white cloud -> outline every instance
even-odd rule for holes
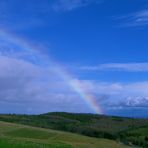
[[[55,69],[56,69],[55,65],[44,66],[40,65],[34,64],[29,60],[24,58],[22,58],[15,56],[15,52],[8,52],[8,54],[4,53],[6,52],[1,52],[0,59],[0,104],[8,104],[12,107],[8,109],[5,106],[6,113],[7,111],[8,110],[13,110],[13,106],[17,104],[24,107],[20,110],[20,112],[25,113],[27,110],[26,106],[28,106],[32,108],[32,112],[34,113],[38,112],[38,110],[34,111],[36,105],[40,107],[38,108],[42,107],[41,112],[56,111],[73,111],[80,107],[79,111],[81,112],[83,109],[86,113],[89,108],[83,100],[69,85],[66,81],[62,79]],[[5,108],[1,107],[0,111],[4,109]],[[18,113],[19,111],[19,107],[17,111]],[[25,57],[26,55],[28,53],[25,53]],[[24,54],[22,53],[21,57]],[[45,111],[45,107],[46,105],[46,109]],[[30,56],[30,54],[27,55]]]
[[[81,81],[82,87],[84,84],[84,86],[88,93],[89,92],[90,92],[95,95],[98,102],[103,105],[106,109],[112,107],[110,108],[115,108],[117,109],[127,107],[132,107],[130,108],[137,107],[148,107],[148,90],[147,92],[148,85],[148,81],[142,82],[124,83],[115,83],[101,82],[85,80],[86,81]]]
[[[99,3],[103,1],[101,0],[58,0],[54,3],[53,8],[53,9],[57,11],[61,10],[64,11],[68,11],[78,8],[88,6],[90,4],[95,3]]]
[[[0,112],[5,110],[5,112],[9,111],[13,112],[15,108],[15,112],[25,113],[26,111],[28,114],[28,107],[31,108],[32,113],[40,112],[57,111],[72,111],[76,110],[80,112],[83,110],[85,112],[91,110],[87,104],[79,95],[70,85],[68,81],[63,78],[63,74],[61,68],[55,63],[51,60],[48,59],[46,55],[42,54],[42,52],[38,51],[38,46],[36,49],[37,51],[32,50],[30,46],[28,48],[27,44],[23,49],[22,45],[18,44],[13,40],[6,39],[1,34],[0,39],[0,54],[0,107],[1,105]],[[8,104],[9,108],[6,108]],[[22,107],[20,110],[20,105]],[[17,106],[18,108],[14,107]]]
[[[127,107],[148,107],[148,97],[144,97],[138,96],[135,97],[131,96],[132,97],[128,96],[130,97],[124,98],[126,99],[120,102],[120,106]]]
[[[88,112],[89,108],[83,100],[67,82],[61,77],[61,73],[57,72],[58,67],[48,60],[49,64],[45,66],[41,64],[35,63],[37,62],[31,59],[34,58],[39,59],[38,55],[34,54],[34,57],[28,50],[28,52],[21,49],[13,49],[14,44],[13,46],[8,41],[7,46],[0,46],[0,105],[2,110],[1,104],[8,104],[13,107],[8,109],[14,112],[15,112],[14,106],[17,104],[24,107],[20,108],[20,113],[25,113],[28,106],[33,109],[32,112],[35,113],[41,111],[41,112],[56,111],[73,111],[80,107],[80,111]],[[5,107],[7,113],[8,108]],[[38,105],[38,108],[34,107]]]
[[[148,85],[148,81],[142,82],[125,83],[116,82],[114,83],[102,82],[87,80],[81,80],[81,83],[84,88],[85,86],[85,88],[88,92],[92,92],[98,94],[107,94],[111,96],[112,95],[121,95],[121,99],[124,96],[148,96],[148,90],[147,92]]]
[[[110,71],[120,71],[135,72],[148,72],[148,63],[108,63],[106,64],[102,64],[95,66],[81,66],[79,69],[83,70],[92,71],[109,70]]]

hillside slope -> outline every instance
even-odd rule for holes
[[[102,139],[92,138],[75,134],[46,129],[32,127],[21,125],[3,122],[0,121],[0,147],[3,148],[44,148],[92,148],[131,148],[129,147],[111,140]]]
[[[89,136],[94,137],[112,139],[117,139],[118,133],[127,130],[141,127],[146,126],[148,126],[148,120],[146,119],[137,119],[129,118],[115,117],[99,115],[89,114],[84,114],[64,113],[46,113],[48,114],[34,115],[0,115],[0,121],[5,121],[9,122],[22,124],[52,129],[58,130],[71,132]]]

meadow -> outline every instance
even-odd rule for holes
[[[130,129],[146,126],[148,125],[148,119],[128,118],[123,117],[109,116],[93,114],[79,114],[71,113],[57,112],[53,112],[55,113],[51,113],[36,115],[25,115],[9,114],[5,114],[7,115],[1,114],[0,116],[0,120],[3,121],[28,125],[45,128],[48,128],[58,130],[67,131],[82,134],[89,136],[95,137],[100,136],[99,133],[110,133],[113,137],[116,133]],[[98,130],[98,136],[95,132],[93,136],[93,131],[97,132]],[[89,134],[89,130],[91,131]]]
[[[57,112],[53,112],[55,113],[50,113],[38,115],[26,115],[6,114],[0,115],[0,121],[3,121],[11,123],[16,123],[23,126],[28,125],[34,127],[43,128],[47,131],[47,129],[50,130],[50,135],[49,133],[41,130],[36,132],[32,129],[18,129],[14,132],[8,132],[7,135],[9,135],[10,139],[14,137],[38,139],[48,141],[47,138],[51,137],[53,139],[54,135],[58,130],[58,136],[60,132],[65,136],[61,136],[65,139],[59,139],[59,141],[54,141],[57,143],[50,143],[46,143],[49,145],[44,145],[44,147],[58,147],[59,145],[63,147],[67,147],[74,146],[79,147],[75,144],[71,144],[71,142],[78,143],[83,143],[79,145],[86,147],[86,146],[90,147],[98,145],[96,141],[90,142],[88,145],[88,137],[90,137],[94,140],[96,137],[97,142],[100,141],[99,144],[103,143],[101,147],[109,143],[115,144],[119,143],[119,142],[129,146],[138,146],[146,148],[148,147],[148,119],[142,119],[130,118],[110,116],[90,114],[79,114],[73,113]],[[2,139],[1,143],[7,143],[7,139]],[[87,136],[87,138],[85,137],[84,143],[81,135]],[[71,136],[70,132],[71,133],[75,133],[76,135]],[[71,141],[67,142],[70,136]],[[56,131],[52,132],[51,133],[51,129]],[[21,144],[16,141],[17,145]],[[94,143],[94,145],[90,145],[90,143]],[[29,144],[25,142],[24,145]],[[105,141],[109,139],[111,141]],[[56,139],[59,138],[57,135]],[[67,132],[66,134],[62,132]],[[66,139],[66,144],[64,143]],[[37,147],[37,145],[34,146]]]
[[[112,140],[93,138],[89,137],[71,133],[58,131],[55,130],[45,129],[33,127],[22,125],[4,122],[0,121],[0,148],[100,148],[131,148],[128,146],[126,146],[119,142],[117,142]]]
[[[79,147],[84,145],[89,147],[93,147],[100,146],[103,148],[103,144],[107,146],[105,148],[111,147],[110,144],[118,147],[124,146],[118,143],[123,143],[124,145],[133,146],[139,146],[144,148],[148,148],[148,119],[144,119],[130,118],[110,116],[90,114],[81,114],[58,112],[54,113],[50,113],[38,115],[18,115],[14,114],[4,115],[0,115],[0,121],[5,121],[4,123],[8,122],[20,124],[18,125],[22,127],[14,131],[9,131],[4,135],[8,135],[8,137],[16,137],[30,139],[39,139],[48,143],[43,147],[53,147],[53,145],[56,147],[60,146],[65,147]],[[34,128],[22,128],[26,126],[24,125],[28,125],[34,127],[42,128],[42,130],[38,130]],[[0,143],[6,143],[7,139],[0,139],[3,141]],[[53,137],[57,137],[55,143],[52,143],[55,138]],[[16,142],[17,145],[21,144]],[[6,126],[3,124],[3,128]],[[26,141],[25,144],[29,144]],[[80,143],[77,146],[76,143]],[[12,142],[14,141],[10,141],[10,143]],[[11,126],[10,130],[12,129]],[[54,135],[57,134],[57,136]],[[33,144],[32,145],[33,148]]]

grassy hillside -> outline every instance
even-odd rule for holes
[[[83,136],[80,135],[63,132],[53,130],[38,128],[31,127],[22,125],[12,124],[13,123],[0,122],[0,147],[3,148],[100,148],[131,148],[129,147],[111,140],[100,139]]]
[[[120,132],[127,130],[145,126],[148,126],[148,120],[146,119],[135,119],[129,118],[115,117],[103,116],[91,114],[82,114],[62,113],[47,113],[49,114],[35,115],[0,115],[0,120],[10,122],[17,123],[34,126],[59,130],[72,132],[94,137],[103,137],[111,139],[116,139],[117,134]]]
[[[148,130],[148,120],[146,119],[135,119],[131,118],[113,117],[101,115],[87,114],[82,114],[62,113],[47,113],[49,114],[35,115],[0,115],[0,120],[9,122],[22,124],[51,129],[65,131],[76,133],[92,137],[109,139],[119,141],[121,141],[126,144],[134,144],[140,146],[147,147],[148,143],[147,140]],[[135,134],[137,130],[137,128],[139,132]],[[144,132],[145,130],[145,134],[143,134]]]

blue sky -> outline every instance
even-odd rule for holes
[[[0,113],[40,113],[52,111],[87,112],[95,113],[86,102],[69,85],[67,81],[75,80],[79,82],[86,92],[95,96],[96,101],[102,109],[104,114],[108,114],[128,116],[148,117],[148,94],[147,90],[148,86],[148,49],[147,39],[148,29],[148,0],[68,0],[28,0],[24,1],[16,0],[0,0],[0,78],[1,83],[0,88]],[[27,44],[26,47],[20,44]]]

